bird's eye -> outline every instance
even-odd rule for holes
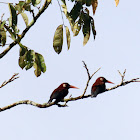
[[[103,78],[100,78],[100,81],[103,81]]]
[[[66,87],[66,84],[63,84],[63,87]]]

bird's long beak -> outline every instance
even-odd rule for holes
[[[115,84],[113,82],[107,80],[106,82],[108,83]]]
[[[73,88],[80,89],[74,86],[70,85],[69,88]]]

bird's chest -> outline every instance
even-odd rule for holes
[[[104,92],[106,88],[105,84],[101,84],[103,85],[98,85],[98,87],[97,88],[99,93],[100,93]]]
[[[62,90],[62,95],[61,93],[62,97],[64,97],[68,95],[68,90]]]

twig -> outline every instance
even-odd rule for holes
[[[88,98],[92,95],[91,94],[87,95],[85,95],[86,89],[87,91],[88,84],[90,80],[91,79],[88,79],[86,87],[84,91],[84,95],[83,93],[82,96],[75,97],[71,97],[71,94],[70,96],[68,99],[64,99],[64,101],[61,101],[66,103],[64,105],[58,104],[55,103],[55,101],[51,103],[48,104],[48,103],[41,104],[28,100],[19,101],[4,107],[0,108],[0,112],[7,110],[18,105],[24,104],[29,105],[30,105],[40,108],[46,108],[50,107],[54,105],[57,105],[59,107],[66,107],[68,102],[73,101],[81,100],[82,99]],[[107,91],[113,90],[122,86],[124,86],[130,83],[139,82],[140,82],[140,78],[135,78],[128,81],[124,81],[124,76],[125,78],[126,69],[123,74],[123,76],[120,72],[120,74],[123,78],[123,83],[121,80],[121,83],[111,88],[106,89],[105,93]],[[91,75],[93,76],[89,76],[92,78],[95,73],[99,70],[100,70],[100,68]],[[85,66],[85,62],[83,62],[86,69],[88,71],[87,65]],[[88,75],[88,72],[87,73]]]
[[[62,21],[63,23],[64,28],[65,27],[63,15],[63,10],[62,12],[61,6],[58,0],[57,1],[60,8]]]
[[[90,74],[86,64],[83,60],[82,62],[84,63],[84,66],[87,72],[88,78],[88,80],[86,86],[82,95],[81,94],[81,99],[85,94],[87,89],[90,81],[91,79],[101,68],[98,68],[90,77]]]
[[[125,79],[124,79],[126,71],[126,68],[123,73],[122,75],[121,73],[118,69],[118,71],[122,79],[121,84],[122,84]]]
[[[15,73],[8,81],[4,81],[0,87],[1,88],[7,84],[15,80],[16,79],[20,78],[16,76],[19,74],[17,73]]]

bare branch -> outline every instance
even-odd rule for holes
[[[15,80],[16,79],[20,78],[16,76],[19,74],[17,73],[15,73],[8,81],[4,81],[0,87],[1,88],[7,84]]]
[[[88,76],[88,80],[84,91],[82,95],[80,96],[83,97],[84,96],[88,87],[89,83],[91,79],[101,68],[97,69],[90,77],[90,74],[86,64],[83,60],[82,62],[84,63],[84,66],[87,72]]]
[[[86,70],[88,75],[88,79],[91,79],[91,77],[89,73],[89,71],[85,62],[83,61],[82,61]]]
[[[58,103],[56,104],[55,101],[51,103],[48,104],[48,103],[41,104],[28,100],[19,101],[9,105],[2,108],[0,108],[0,112],[7,110],[18,105],[24,104],[29,105],[30,105],[40,108],[47,108],[53,106],[53,105],[57,105],[59,107],[67,107],[67,103],[71,101],[75,101],[87,98],[89,98],[91,95],[92,94],[86,95],[85,94],[88,87],[88,85],[90,81],[90,80],[97,71],[101,69],[99,68],[98,70],[93,73],[90,79],[88,79],[86,86],[86,87],[83,94],[77,97],[72,97],[72,95],[69,95],[71,96],[67,99],[64,99],[64,101],[61,101],[66,103],[62,105]],[[140,82],[140,78],[135,78],[128,81],[124,81],[124,76],[125,78],[126,69],[122,75],[120,72],[119,72],[121,76],[122,78],[123,76],[123,83],[121,80],[121,83],[111,88],[106,89],[105,93],[107,91],[113,90],[122,86],[126,86],[128,84],[136,82]],[[18,79],[14,77],[18,75],[13,76],[15,75],[13,75],[8,81],[13,81],[14,79]],[[87,64],[86,66],[85,62],[83,62],[86,69],[88,71]],[[2,83],[5,85],[6,85],[5,83],[7,82]],[[88,74],[88,72],[86,73]]]
[[[121,84],[122,84],[125,79],[124,79],[126,71],[126,68],[123,73],[122,75],[121,73],[118,69],[118,71],[122,79]]]

